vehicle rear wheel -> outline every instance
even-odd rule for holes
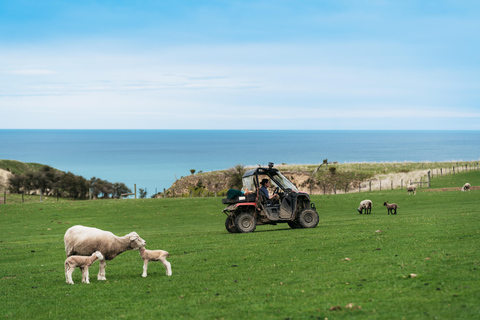
[[[298,216],[297,221],[299,225],[303,228],[312,228],[316,227],[319,221],[319,217],[316,211],[314,210],[309,208],[302,211]]]
[[[228,216],[225,222],[225,226],[226,230],[230,233],[238,233],[238,231],[235,226],[235,223],[233,217],[229,216]]]
[[[253,232],[256,228],[256,221],[255,217],[248,213],[244,212],[238,215],[235,219],[235,226],[238,232],[242,233],[246,233]]]

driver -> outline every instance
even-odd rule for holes
[[[270,187],[270,181],[267,179],[261,179],[263,180],[259,183],[261,184],[260,192],[262,192],[268,200],[279,200],[279,195],[275,193],[271,196],[269,196],[269,193],[267,188]]]

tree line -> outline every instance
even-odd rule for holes
[[[9,191],[12,193],[24,193],[28,194],[35,193],[39,193],[43,195],[50,195],[67,198],[80,199],[88,199],[91,190],[92,197],[105,199],[110,198],[120,198],[121,194],[133,192],[123,183],[113,183],[94,177],[88,180],[81,176],[68,172],[60,171],[49,166],[44,166],[38,171],[32,171],[20,174],[13,174],[9,179]]]

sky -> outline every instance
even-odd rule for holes
[[[480,2],[457,0],[310,0],[295,1],[273,0],[210,0],[112,0],[95,1],[25,0],[1,0],[0,5],[0,129],[203,129],[334,130],[480,130]]]

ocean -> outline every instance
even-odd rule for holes
[[[0,159],[4,159],[40,163],[90,179],[94,177],[113,182],[122,182],[133,190],[135,183],[138,188],[147,189],[148,197],[171,186],[175,180],[191,174],[190,169],[205,172],[231,168],[237,164],[250,165],[266,165],[270,162],[293,164],[319,164],[325,159],[341,163],[362,162],[371,162],[470,161],[480,159],[480,131],[334,131],[310,130],[306,131],[270,130],[266,131],[258,130],[114,130],[0,130]]]

